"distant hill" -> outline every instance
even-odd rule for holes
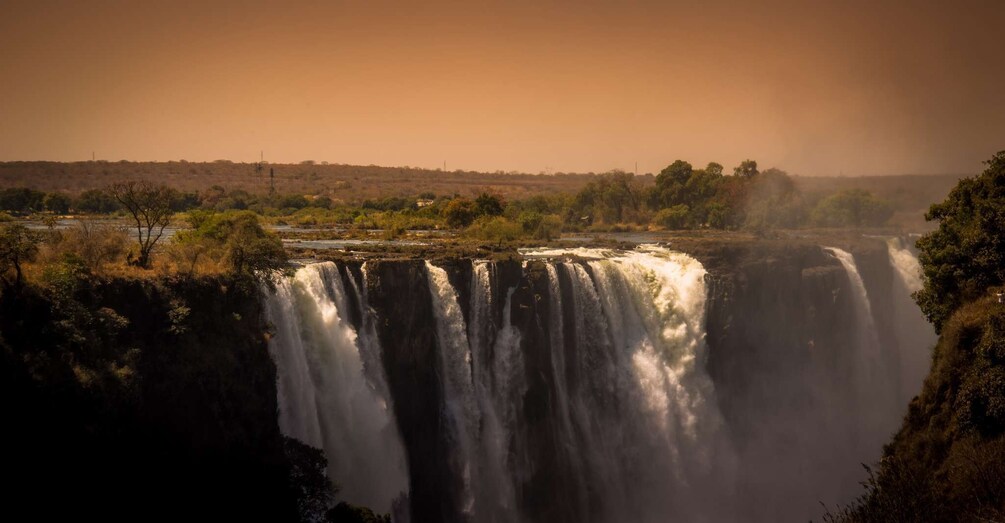
[[[270,164],[238,163],[227,161],[205,162],[121,162],[98,161],[64,163],[58,162],[32,161],[28,162],[0,162],[0,187],[28,187],[48,192],[61,191],[76,193],[90,189],[106,187],[112,183],[125,180],[144,180],[167,183],[180,190],[199,191],[215,186],[261,194],[270,191],[270,170],[275,172],[275,187],[278,192],[325,195],[348,202],[392,196],[414,196],[424,192],[445,195],[471,196],[487,192],[509,199],[520,199],[540,194],[574,193],[599,176],[593,173],[530,174],[497,172],[447,171],[415,168],[303,163],[297,164]],[[807,195],[826,194],[845,189],[864,188],[892,202],[897,210],[917,211],[943,199],[962,175],[899,175],[860,177],[817,177],[793,176],[796,186]],[[653,175],[639,175],[643,183],[652,183]]]
[[[220,161],[204,163],[184,162],[113,162],[101,161],[69,163],[34,161],[32,162],[0,162],[0,188],[24,186],[48,192],[63,191],[75,193],[90,189],[101,188],[122,180],[143,180],[168,184],[180,190],[198,191],[220,186],[230,190],[240,189],[253,193],[268,193],[270,186],[270,170],[274,171],[276,192],[325,195],[348,202],[388,196],[414,196],[423,192],[431,192],[437,195],[454,195],[473,196],[485,191],[510,199],[518,199],[540,194],[577,191],[596,176],[591,174],[570,174],[540,175],[513,173],[484,173],[469,171],[448,171],[401,167],[392,167],[312,164],[272,164],[238,163]]]

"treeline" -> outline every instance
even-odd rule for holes
[[[440,195],[427,191],[409,197],[395,196],[345,203],[321,194],[254,194],[240,189],[228,190],[218,185],[199,192],[170,191],[168,205],[171,211],[249,211],[271,218],[275,223],[301,227],[380,229],[391,238],[410,230],[447,229],[460,230],[474,238],[503,241],[520,238],[550,239],[565,231],[613,231],[663,229],[765,230],[778,228],[823,227],[871,227],[885,224],[893,214],[893,205],[862,189],[849,189],[830,194],[803,195],[788,174],[778,169],[759,170],[756,162],[748,159],[726,174],[722,165],[713,162],[698,170],[686,161],[676,160],[653,179],[619,171],[602,174],[575,193],[555,193],[508,201],[499,195],[486,192],[472,199],[458,194]],[[27,188],[11,188],[0,191],[0,211],[21,215],[45,212],[55,214],[79,213],[92,214],[128,213],[126,208],[111,190],[91,189],[73,197],[63,193],[45,193]]]
[[[864,190],[852,189],[814,199],[801,193],[787,173],[777,169],[758,170],[756,161],[747,160],[734,168],[732,175],[725,175],[723,166],[714,162],[701,169],[696,169],[687,161],[677,160],[659,173],[653,186],[637,182],[632,174],[621,172],[610,173],[589,184],[575,196],[565,215],[565,223],[570,226],[592,227],[625,224],[646,225],[650,224],[669,229],[757,229],[814,227],[867,227],[884,225],[893,214],[892,205]]]

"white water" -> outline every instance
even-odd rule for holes
[[[839,248],[825,247],[841,264],[845,270],[853,293],[853,301],[856,318],[856,338],[852,372],[849,381],[857,398],[856,407],[859,411],[856,421],[858,428],[857,433],[861,439],[858,443],[862,449],[863,462],[873,462],[879,457],[881,445],[898,426],[903,408],[898,393],[900,389],[899,374],[894,368],[896,364],[897,351],[883,348],[880,343],[869,296],[852,254]]]
[[[450,283],[446,271],[426,261],[426,266],[432,305],[436,324],[440,376],[443,383],[446,417],[451,423],[456,440],[452,446],[454,453],[455,467],[461,471],[464,491],[460,494],[463,501],[462,514],[470,518],[474,513],[474,474],[478,472],[477,463],[473,458],[478,432],[478,424],[471,367],[472,357],[463,316],[456,293]]]
[[[839,248],[825,247],[841,264],[845,270],[852,288],[857,322],[860,339],[857,346],[863,357],[863,364],[870,369],[874,369],[878,365],[880,348],[870,301],[864,282],[859,272],[854,258],[852,254]]]
[[[511,289],[507,291],[502,325],[496,330],[491,316],[495,299],[492,282],[492,267],[486,262],[475,262],[472,269],[470,316],[472,320],[470,327],[466,326],[455,290],[450,284],[446,271],[428,262],[426,267],[437,331],[441,372],[445,382],[445,405],[449,419],[453,420],[458,442],[455,458],[462,469],[465,488],[463,514],[474,521],[498,522],[519,521],[513,482],[518,464],[513,461],[517,454],[509,451],[510,444],[518,445],[511,430],[521,422],[519,399],[524,391],[522,386],[523,364],[519,351],[520,333],[509,323]]]
[[[383,512],[390,511],[392,500],[408,490],[404,451],[393,415],[389,410],[389,399],[383,395],[383,381],[366,379],[360,340],[347,319],[348,299],[337,267],[331,262],[311,265],[298,270],[293,278],[278,280],[276,292],[266,300],[266,313],[276,332],[269,342],[269,349],[278,371],[279,426],[284,434],[326,451],[329,477],[341,487],[338,497],[352,503],[366,505]],[[370,345],[369,350],[380,350]]]
[[[906,362],[920,353],[927,369],[927,354],[907,339],[909,332],[925,332],[908,297],[917,262],[908,248],[890,246],[890,262],[895,274],[894,295],[908,301],[895,303],[897,346],[881,346],[868,290],[851,253],[828,247],[848,277],[845,318],[855,322],[835,327],[854,331],[837,367],[824,361],[807,380],[806,397],[792,397],[792,403],[819,401],[822,442],[804,441],[802,418],[781,413],[770,420],[784,422],[770,443],[755,448],[769,457],[747,463],[751,453],[735,447],[749,442],[728,440],[706,365],[706,271],[695,259],[654,246],[625,251],[578,248],[527,251],[519,282],[499,264],[474,261],[469,280],[455,290],[445,270],[427,261],[425,268],[437,342],[436,359],[428,362],[439,375],[450,465],[462,485],[460,515],[466,521],[515,522],[531,519],[524,511],[543,505],[572,521],[723,521],[753,519],[749,506],[739,513],[733,501],[751,502],[733,482],[748,476],[755,462],[754,481],[778,483],[795,495],[808,495],[798,485],[828,477],[853,489],[861,474],[860,462],[873,462],[904,412],[907,377],[924,375]],[[302,268],[293,279],[282,281],[267,305],[276,332],[269,346],[279,370],[280,425],[284,433],[324,449],[330,460],[330,476],[345,487],[341,497],[385,512],[407,485],[404,453],[390,410],[374,316],[368,313],[366,286],[341,277],[333,263]],[[816,452],[831,451],[848,470],[829,466],[823,471],[778,468],[794,475],[788,478],[756,477],[772,473],[771,460],[785,459],[785,453]],[[364,312],[357,333],[346,319],[350,304]],[[553,498],[534,501],[534,486],[544,484]],[[550,520],[546,512],[535,512],[533,520]],[[895,351],[898,369],[884,356]],[[836,489],[813,489],[823,498]],[[464,301],[458,299],[465,284],[470,292]]]
[[[894,299],[895,331],[900,349],[901,382],[900,399],[905,404],[920,391],[924,378],[927,374],[931,363],[931,350],[937,340],[934,328],[928,322],[911,296],[923,287],[922,272],[918,259],[909,246],[900,238],[889,238],[887,242],[889,259],[895,273],[893,297]]]
[[[712,383],[705,371],[705,271],[695,259],[655,247],[630,253],[583,249],[526,252],[532,258],[545,258],[550,298],[547,329],[554,398],[551,415],[559,443],[559,461],[569,466],[560,478],[572,499],[562,500],[583,518],[598,521],[664,521],[671,512],[686,519],[723,517],[729,510],[729,482],[732,454],[721,432],[722,419],[716,406]],[[465,463],[478,463],[477,473],[469,475],[472,505],[467,515],[478,521],[519,521],[513,492],[535,473],[532,443],[525,438],[522,396],[527,387],[520,334],[510,319],[514,289],[494,289],[490,265],[476,262],[472,272],[470,317],[473,323],[465,328],[455,295],[443,270],[427,263],[441,352],[461,352],[470,347],[472,374],[455,371],[450,357],[443,360],[445,374],[473,380],[471,386],[449,386],[447,406],[474,406],[480,432],[469,430],[459,438],[466,440]],[[506,301],[497,333],[489,315],[491,300],[501,295]],[[590,260],[584,263],[562,260],[571,255]],[[563,320],[566,314],[575,322],[568,331]],[[466,422],[457,427],[469,426],[471,411],[464,408]],[[475,399],[459,398],[453,394],[475,394]],[[470,339],[457,338],[465,329]],[[566,341],[566,332],[571,332],[576,339]],[[604,501],[590,500],[601,492]]]
[[[887,240],[888,252],[891,263],[900,281],[909,293],[913,293],[921,290],[923,286],[922,273],[919,261],[916,256],[904,243],[900,238],[891,238]]]

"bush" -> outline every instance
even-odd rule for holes
[[[681,204],[668,208],[662,209],[655,214],[654,221],[659,225],[668,229],[684,229],[688,224],[689,213],[690,209],[687,205]]]
[[[483,217],[474,222],[464,233],[468,236],[477,239],[496,242],[500,243],[520,239],[524,234],[524,230],[521,224],[514,222],[503,217]]]
[[[37,234],[31,231],[22,225],[15,223],[7,223],[0,227],[0,278],[5,279],[10,270],[14,272],[14,278],[9,282],[16,286],[20,286],[23,276],[23,265],[34,257],[38,250],[38,244],[40,239]]]
[[[77,257],[82,265],[91,273],[100,273],[108,264],[124,262],[129,251],[130,239],[128,234],[124,229],[111,225],[81,219],[74,227],[61,231],[55,232],[52,238],[44,247],[43,258],[49,263],[55,263],[71,254]]]
[[[212,214],[196,213],[191,218],[191,223],[195,228],[190,231],[181,231],[177,233],[172,243],[176,244],[175,253],[189,263],[190,270],[194,270],[199,257],[205,256],[225,265],[231,272],[259,277],[277,270],[285,269],[289,261],[281,241],[276,234],[263,228],[259,218],[255,213],[248,211],[232,211],[227,213]]]
[[[453,198],[443,209],[442,213],[448,225],[453,228],[462,228],[471,225],[477,215],[477,208],[475,202],[469,199],[463,198]]]
[[[102,190],[94,189],[82,192],[72,207],[79,212],[97,214],[106,214],[118,211],[121,207],[119,203],[109,194]]]
[[[849,189],[822,199],[812,210],[810,217],[813,224],[820,227],[860,227],[879,226],[885,224],[893,214],[892,206],[887,201],[877,198],[869,192],[861,189]]]
[[[46,210],[58,214],[65,214],[69,212],[71,201],[68,195],[60,193],[50,193],[45,196],[43,203]]]
[[[556,215],[544,215],[535,211],[524,211],[519,216],[517,220],[521,225],[524,235],[530,236],[539,240],[551,240],[560,236],[562,231],[562,221],[560,217]]]
[[[26,213],[35,212],[43,210],[44,193],[34,190],[26,188],[9,188],[0,190],[0,210],[9,211],[19,213]]]

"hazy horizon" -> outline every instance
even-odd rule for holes
[[[747,157],[801,176],[977,173],[1005,137],[1005,72],[995,65],[1005,54],[1005,6],[995,2],[764,2],[758,7],[725,1],[694,5],[674,2],[430,3],[375,3],[167,2],[3,2],[0,66],[7,74],[0,87],[0,161],[79,161],[92,159],[143,161],[257,161],[262,150],[267,161],[443,168],[490,172],[602,172],[614,169],[655,173],[678,157],[699,166],[714,160],[730,168]]]

